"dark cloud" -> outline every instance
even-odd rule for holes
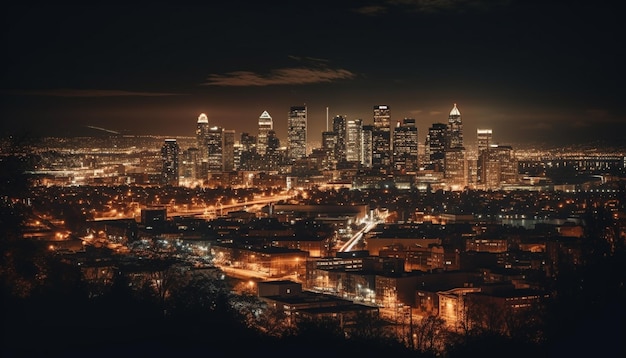
[[[128,96],[149,97],[174,96],[183,95],[178,93],[145,92],[140,92],[121,90],[110,90],[88,89],[54,89],[50,90],[8,90],[0,91],[4,94],[12,95],[33,96],[56,97],[126,97]]]
[[[283,68],[270,71],[268,74],[261,74],[249,71],[236,71],[223,74],[211,74],[203,85],[214,86],[232,86],[237,87],[260,86],[283,85],[300,85],[333,82],[337,80],[341,80],[354,79],[357,75],[345,69],[315,68]]]
[[[485,10],[499,6],[511,4],[511,0],[388,0],[387,3],[390,6],[398,6],[410,11],[429,13],[448,11],[484,10]]]

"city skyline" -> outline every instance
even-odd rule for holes
[[[389,105],[392,125],[406,118],[414,118],[421,143],[433,123],[446,123],[453,104],[458,104],[467,138],[473,142],[477,128],[491,128],[498,143],[536,142],[563,145],[590,141],[623,144],[626,121],[621,111],[624,48],[618,45],[622,26],[612,4],[578,2],[554,3],[511,1],[391,1],[323,2],[291,4],[242,2],[210,4],[199,8],[172,6],[93,5],[71,8],[48,4],[20,5],[5,13],[3,36],[8,49],[1,90],[3,133],[32,131],[40,135],[79,135],[110,131],[132,134],[193,136],[198,115],[205,112],[210,123],[226,129],[256,134],[258,116],[266,110],[273,118],[275,130],[282,143],[286,143],[289,108],[293,106],[307,106],[308,143],[321,142],[328,116],[342,115],[348,120],[362,120],[365,126],[373,123],[372,106]]]

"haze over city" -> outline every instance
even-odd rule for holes
[[[310,141],[319,141],[326,124],[326,107],[331,118],[337,114],[371,123],[373,105],[389,104],[393,123],[407,117],[414,118],[422,139],[431,123],[445,122],[454,102],[462,113],[466,134],[478,128],[492,128],[497,141],[503,143],[542,143],[564,145],[585,142],[623,144],[626,121],[621,111],[624,47],[620,45],[624,26],[612,2],[470,1],[389,1],[296,2],[292,3],[235,1],[205,4],[200,7],[106,3],[74,6],[45,3],[16,4],[3,13],[4,68],[1,89],[2,133],[32,132],[38,135],[63,136],[96,134],[94,127],[131,134],[192,136],[199,113],[206,113],[210,123],[240,132],[255,132],[258,116],[265,110],[273,117],[277,134],[284,141],[289,106],[307,104]]]

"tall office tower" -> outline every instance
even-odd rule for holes
[[[468,182],[467,167],[465,157],[465,149],[461,147],[454,147],[456,148],[451,148],[445,151],[445,167],[444,176],[447,186],[452,190],[462,190],[467,186]]]
[[[307,153],[307,106],[291,106],[288,117],[288,159],[294,160],[306,157]]]
[[[353,162],[362,163],[362,123],[362,119],[358,119],[354,120],[348,120],[346,123],[346,161]]]
[[[199,153],[199,149],[195,147],[191,147],[182,152],[182,160],[180,166],[180,178],[183,179],[183,177],[187,183],[199,178],[198,177]]]
[[[332,170],[336,168],[337,161],[335,157],[337,144],[337,133],[333,131],[323,131],[322,134],[322,149],[324,150],[325,156],[322,162],[322,167],[327,170]]]
[[[164,185],[168,185],[179,186],[179,147],[176,139],[165,139],[164,143],[161,149],[162,164],[161,179],[161,183]]]
[[[362,125],[362,160],[361,164],[366,168],[372,168],[373,139],[374,125]]]
[[[223,167],[224,143],[223,128],[218,126],[214,126],[209,129],[207,144],[208,152],[208,164],[207,168],[209,173],[218,173],[223,172],[224,168]]]
[[[464,146],[463,141],[463,129],[460,111],[458,109],[456,103],[454,103],[454,107],[450,112],[448,119],[448,148],[459,148]]]
[[[484,184],[483,169],[483,160],[487,158],[482,155],[483,151],[488,151],[491,145],[492,139],[492,129],[477,129],[477,147],[476,178],[476,182],[480,184]]]
[[[257,153],[262,156],[266,155],[268,143],[268,133],[273,130],[273,122],[272,118],[266,110],[259,116],[258,122]]]
[[[372,163],[373,167],[382,168],[388,168],[391,164],[391,158],[392,154],[391,149],[391,131],[390,124],[391,118],[390,111],[390,107],[386,105],[377,105],[373,107],[374,126],[374,130],[372,134]]]
[[[208,151],[207,143],[207,139],[208,133],[210,128],[207,115],[202,112],[197,119],[196,134],[196,145],[199,151],[198,161],[198,170],[196,174],[198,179],[205,178],[207,173]]]
[[[264,157],[264,161],[265,167],[264,169],[272,171],[277,170],[282,163],[283,162],[282,158],[283,152],[280,151],[280,141],[274,130],[267,131],[267,144],[266,153]]]
[[[373,107],[373,111],[374,125],[375,129],[381,130],[390,131],[391,123],[390,107],[386,105],[377,105]]]
[[[338,115],[333,118],[333,132],[335,132],[337,136],[337,140],[335,149],[334,153],[334,157],[337,162],[342,162],[346,161],[346,157],[347,125],[345,116]]]
[[[445,168],[445,153],[446,145],[447,125],[443,123],[433,123],[431,127],[428,130],[427,138],[425,148],[427,152],[428,163],[425,168],[438,172],[443,172]]]
[[[258,155],[256,150],[257,146],[257,140],[256,136],[251,135],[246,132],[241,134],[240,142],[242,149],[241,147],[240,168],[238,169],[245,170],[254,170],[258,169]]]
[[[488,150],[482,150],[480,160],[482,161],[481,174],[482,181],[481,184],[484,189],[498,189],[504,184],[512,184],[517,182],[518,177],[517,162],[514,157],[512,146],[495,145],[491,144]]]
[[[243,154],[243,147],[241,143],[240,142],[236,142],[234,143],[233,154],[233,166],[235,171],[242,170],[244,170],[242,166],[241,161]]]
[[[223,171],[231,171],[235,170],[235,157],[234,159],[235,151],[235,130],[227,129],[223,129]]]
[[[478,154],[479,154],[484,150],[488,149],[490,147],[492,140],[492,130],[490,129],[477,129],[477,144]]]
[[[401,124],[399,121],[393,132],[393,162],[394,170],[401,172],[416,172],[418,168],[418,131],[415,119],[409,118],[404,118]]]

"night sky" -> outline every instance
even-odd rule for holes
[[[208,3],[199,7],[145,3],[141,6],[115,2],[87,2],[81,6],[59,2],[22,2],[2,9],[2,81],[0,85],[2,133],[31,132],[38,135],[82,135],[104,132],[90,127],[99,127],[127,134],[150,134],[172,136],[193,136],[198,115],[206,112],[210,123],[240,132],[257,133],[257,117],[267,109],[281,140],[285,138],[289,106],[306,104],[309,112],[309,141],[319,142],[326,127],[326,106],[331,117],[339,114],[371,124],[373,105],[389,104],[393,123],[407,117],[415,118],[422,141],[431,124],[445,121],[455,102],[461,111],[467,143],[474,143],[476,128],[493,128],[494,141],[502,144],[539,143],[558,145],[603,141],[622,145],[626,140],[626,116],[623,109],[626,54],[625,23],[615,1],[451,0],[322,1],[235,1]]]

